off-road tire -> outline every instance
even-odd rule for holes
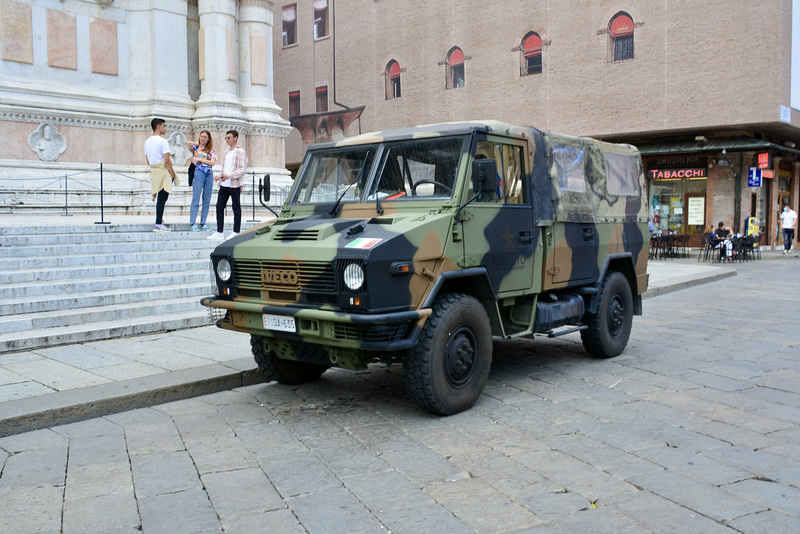
[[[281,384],[292,385],[302,384],[316,380],[327,370],[325,366],[279,358],[271,351],[265,345],[263,336],[251,334],[251,350],[259,370],[271,381],[275,381]]]
[[[489,319],[483,307],[475,298],[465,294],[448,293],[438,296],[432,305],[432,313],[423,328],[417,345],[406,353],[403,366],[406,386],[410,397],[421,408],[438,415],[451,415],[467,409],[475,403],[481,394],[486,383],[491,366],[493,341]]]
[[[581,331],[581,338],[585,349],[590,355],[600,358],[607,358],[619,355],[625,348],[630,336],[633,317],[633,300],[631,288],[627,279],[621,272],[609,271],[605,277],[598,296],[599,302],[597,313],[591,314],[587,313],[584,317],[584,322],[589,328]]]

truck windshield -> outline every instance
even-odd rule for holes
[[[317,150],[311,150],[297,179],[298,183],[289,202],[296,204],[327,204],[352,202],[405,201],[452,198],[460,157],[467,136],[453,136],[422,139],[412,139],[382,144],[375,144]]]
[[[386,144],[379,165],[379,173],[370,190],[368,200],[377,198],[389,200],[406,200],[449,199],[453,195],[459,159],[465,139],[463,136],[411,140]]]
[[[299,184],[289,202],[301,204],[328,204],[335,203],[341,197],[341,202],[348,202],[359,201],[369,175],[369,170],[379,145],[365,145],[354,147],[336,148],[311,152],[298,178]]]

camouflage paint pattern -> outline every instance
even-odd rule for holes
[[[228,311],[218,327],[264,336],[278,357],[360,370],[372,361],[397,361],[404,350],[414,345],[437,294],[454,291],[472,294],[487,308],[494,335],[505,337],[532,336],[536,302],[541,293],[599,287],[607,269],[621,271],[628,277],[639,313],[647,282],[648,232],[644,174],[638,151],[633,146],[612,144],[489,121],[420,126],[363,135],[309,148],[298,178],[278,218],[219,245],[211,255],[214,269],[223,257],[233,265],[233,276],[227,283],[214,279],[221,296],[203,298],[203,305]],[[451,155],[458,166],[440,197],[426,199],[408,194],[399,201],[379,196],[376,182],[381,179],[378,159],[396,142],[462,137],[460,153]],[[524,203],[512,204],[472,201],[472,165],[477,137],[524,146]],[[343,148],[374,146],[377,155],[367,156],[357,177],[340,195],[347,199],[331,214],[333,202],[298,203],[301,181],[317,188],[304,174],[313,159]],[[364,286],[352,291],[344,282],[343,273],[351,263],[364,270]],[[265,326],[265,316],[294,318],[294,333]],[[590,290],[586,292],[587,310],[597,309]],[[338,195],[344,184],[337,181],[333,196]],[[498,170],[499,187],[503,186],[502,170]]]

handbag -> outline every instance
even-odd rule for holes
[[[190,187],[192,186],[193,182],[193,176],[196,167],[194,162],[189,165],[188,172],[188,183]]]

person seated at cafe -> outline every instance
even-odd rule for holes
[[[712,225],[711,224],[707,226],[705,236],[707,242],[713,246],[713,248],[719,248],[722,239],[717,236]]]
[[[724,222],[720,221],[718,224],[718,228],[715,231],[716,236],[720,238],[720,239],[724,239],[728,237],[732,231],[728,228],[724,228]]]

